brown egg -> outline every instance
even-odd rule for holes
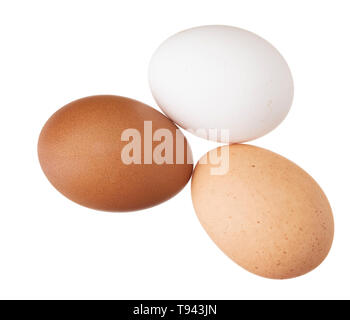
[[[247,270],[258,275],[269,278],[282,279],[295,277],[305,274],[319,265],[326,257],[331,247],[334,230],[333,217],[330,205],[324,193],[312,177],[294,163],[279,155],[264,149],[248,145],[241,145],[237,144],[218,148],[211,151],[201,159],[194,172],[192,180],[192,197],[195,210],[202,225],[211,238],[223,252],[238,264]],[[221,157],[222,162],[216,161]]]
[[[68,198],[84,206],[95,209],[110,211],[126,211],[142,209],[156,205],[170,198],[180,191],[187,184],[192,172],[192,155],[186,140],[184,136],[170,120],[154,109],[140,102],[125,97],[105,95],[88,97],[70,103],[56,112],[47,122],[41,132],[38,144],[38,153],[41,166],[48,179],[56,189]]]

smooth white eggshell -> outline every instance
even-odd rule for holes
[[[152,57],[149,68],[149,76],[150,86],[154,97],[160,107],[168,117],[181,126],[199,136],[212,140],[234,143],[248,141],[264,135],[279,125],[286,116],[292,103],[293,95],[293,80],[287,63],[277,50],[269,43],[260,37],[248,31],[228,26],[202,26],[180,32],[166,40],[157,50]],[[229,130],[229,138],[222,137],[209,137],[209,129]]]

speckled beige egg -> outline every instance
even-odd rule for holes
[[[330,250],[333,239],[334,227],[333,217],[330,205],[324,193],[312,177],[302,169],[292,162],[277,154],[267,150],[253,146],[236,144],[222,147],[212,150],[201,159],[195,170],[192,181],[192,197],[195,210],[202,225],[211,238],[223,252],[238,264],[247,270],[258,275],[269,278],[280,279],[292,278],[302,275],[316,268],[325,258]],[[220,156],[223,160],[217,164]]]

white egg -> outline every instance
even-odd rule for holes
[[[171,119],[182,127],[201,137],[217,141],[234,143],[248,141],[262,136],[271,131],[283,121],[289,111],[293,98],[293,82],[290,70],[286,62],[279,52],[269,43],[260,37],[248,31],[228,26],[202,26],[183,31],[167,39],[157,50],[152,57],[149,68],[149,78],[151,90],[156,101],[165,114]]]

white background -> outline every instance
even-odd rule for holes
[[[204,0],[90,1],[32,1],[0,0],[0,15],[1,200],[0,213],[0,298],[163,299],[219,299],[350,298],[350,287],[349,140],[350,10],[348,1],[286,1],[274,0],[208,1]],[[323,188],[334,209],[336,228],[334,244],[329,256],[318,269],[300,278],[281,281],[264,279],[249,273],[239,267],[216,248],[199,224],[192,207],[189,185],[173,199],[154,208],[134,213],[107,213],[90,210],[72,203],[54,190],[41,172],[36,153],[37,139],[43,124],[58,108],[77,98],[97,94],[115,94],[135,98],[157,108],[148,87],[147,70],[150,57],[159,44],[169,36],[186,28],[206,24],[226,24],[248,29],[270,41],[282,54],[290,65],[295,80],[295,98],[290,114],[276,130],[252,143],[274,151],[294,161],[311,174]],[[217,145],[187,134],[196,159]]]

